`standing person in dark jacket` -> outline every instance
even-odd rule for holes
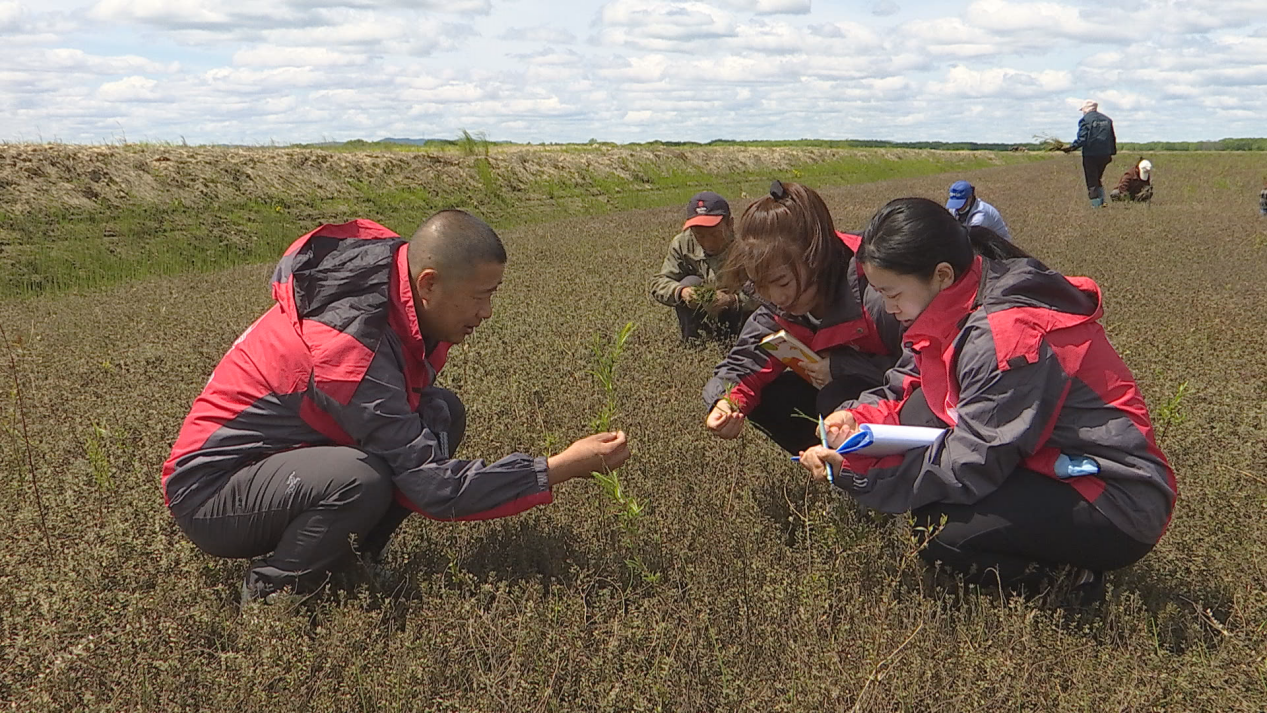
[[[1103,207],[1105,199],[1105,193],[1102,183],[1103,173],[1117,151],[1116,139],[1112,120],[1098,111],[1098,103],[1088,99],[1081,107],[1083,115],[1079,122],[1077,139],[1063,150],[1067,153],[1081,149],[1084,172],[1089,197],[1093,207]]]
[[[274,272],[272,290],[276,304],[235,341],[194,403],[161,473],[165,502],[179,526],[200,549],[216,557],[254,558],[242,583],[242,601],[270,600],[285,588],[301,594],[315,590],[353,554],[352,539],[363,554],[376,558],[410,510],[444,521],[503,517],[552,501],[552,486],[593,471],[617,467],[630,456],[624,433],[604,433],[584,438],[550,458],[513,454],[495,462],[457,459],[454,455],[465,431],[465,410],[455,394],[434,384],[449,351],[491,315],[491,301],[502,280],[507,257],[499,237],[485,222],[461,211],[442,211],[426,221],[408,242],[367,219],[321,227],[292,243]]]
[[[836,231],[826,204],[814,190],[794,183],[775,182],[769,194],[748,206],[726,267],[726,280],[739,284],[751,281],[766,303],[750,317],[731,351],[716,368],[714,377],[705,385],[706,427],[719,438],[737,438],[748,419],[764,431],[783,449],[793,454],[819,441],[814,415],[830,413],[837,404],[881,383],[900,352],[900,326],[883,309],[881,297],[867,287],[867,281],[853,258],[860,237]],[[825,358],[820,367],[811,371],[812,383],[807,382],[759,345],[762,339],[782,329]]]
[[[739,333],[744,323],[758,305],[754,300],[741,290],[716,289],[727,251],[734,239],[733,219],[727,201],[717,193],[705,190],[692,197],[686,207],[687,217],[681,232],[671,241],[668,253],[659,272],[651,279],[650,296],[658,302],[675,308],[683,342],[699,338],[702,332],[717,336],[733,336]],[[711,299],[706,301],[704,295],[706,287],[712,289]]]
[[[835,484],[866,505],[887,512],[912,511],[918,525],[933,528],[923,556],[967,575],[973,581],[1032,590],[1061,567],[1076,566],[1084,595],[1101,592],[1102,572],[1131,565],[1152,549],[1168,525],[1177,491],[1174,473],[1156,443],[1145,403],[1130,371],[1109,342],[1100,323],[1102,308],[1100,289],[1088,278],[1065,278],[987,230],[962,228],[931,200],[910,198],[893,201],[876,214],[864,235],[859,257],[874,288],[884,296],[888,310],[908,326],[902,360],[888,375],[887,384],[845,404],[827,419],[829,443],[837,446],[861,424],[902,424],[947,428],[934,445],[883,458],[841,455],[820,446],[805,452],[802,464],[822,479],[826,462],[836,468]]]

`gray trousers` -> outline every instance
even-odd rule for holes
[[[393,471],[382,458],[348,446],[309,446],[275,454],[237,471],[224,485],[194,512],[177,520],[178,525],[199,548],[210,555],[231,558],[254,558],[243,583],[253,597],[261,597],[288,586],[298,592],[312,591],[323,584],[331,573],[347,563],[356,550],[376,559],[410,511],[393,500]],[[450,455],[457,447],[465,431],[465,409],[454,393],[433,386],[426,395],[445,399],[452,421],[448,434]]]

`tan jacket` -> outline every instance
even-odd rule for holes
[[[680,304],[681,280],[691,276],[698,276],[707,284],[717,284],[725,259],[725,254],[707,255],[689,229],[680,233],[671,241],[668,253],[658,273],[651,278],[649,292],[653,299],[668,306],[676,306]],[[756,300],[741,292],[743,309],[750,311],[755,310],[759,305]]]

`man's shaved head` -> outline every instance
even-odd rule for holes
[[[503,244],[493,229],[481,219],[460,210],[444,210],[434,215],[424,222],[411,237],[408,247],[408,260],[411,276],[415,278],[428,268],[435,270],[439,275],[462,277],[474,266],[492,263],[505,265],[507,257]]]

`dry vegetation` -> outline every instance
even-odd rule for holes
[[[369,214],[400,230],[411,230],[418,214],[453,207],[474,209],[500,228],[566,217],[681,203],[703,183],[738,195],[743,189],[763,190],[772,174],[800,176],[821,185],[839,185],[1033,160],[1023,157],[981,152],[730,147],[675,149],[666,148],[489,146],[472,139],[467,150],[391,150],[255,149],[146,145],[96,146],[0,144],[0,295],[28,294],[107,285],[154,275],[186,273],[270,261],[296,236],[323,222],[341,222],[350,214]]]
[[[243,563],[204,557],[181,536],[162,507],[157,472],[190,401],[234,337],[269,305],[266,266],[143,281],[91,293],[0,302],[0,319],[15,353],[49,533],[42,534],[7,359],[0,425],[4,530],[0,545],[0,698],[17,710],[489,710],[859,710],[1260,711],[1267,708],[1267,450],[1266,235],[1255,211],[1257,167],[1244,155],[1153,156],[1159,189],[1153,207],[1088,208],[1076,157],[970,173],[981,195],[1001,209],[1021,243],[1067,273],[1095,276],[1106,292],[1109,333],[1138,376],[1154,411],[1187,382],[1182,421],[1169,426],[1163,445],[1179,472],[1181,496],[1170,533],[1142,563],[1111,576],[1109,603],[1095,616],[958,588],[923,576],[903,520],[864,517],[833,499],[759,437],[724,443],[705,437],[698,393],[718,352],[678,348],[672,311],[651,304],[642,291],[680,220],[674,207],[506,229],[511,265],[492,320],[455,353],[441,380],[464,396],[472,413],[466,456],[494,457],[516,448],[537,451],[580,435],[606,402],[589,372],[593,337],[637,323],[619,367],[615,424],[631,432],[636,455],[621,473],[622,487],[646,507],[635,532],[626,530],[594,483],[569,483],[553,505],[507,520],[468,525],[409,520],[391,550],[390,565],[409,581],[396,595],[362,590],[330,597],[304,617],[240,616],[233,602]],[[887,198],[913,194],[941,197],[951,175],[825,190],[841,228],[857,227]]]

